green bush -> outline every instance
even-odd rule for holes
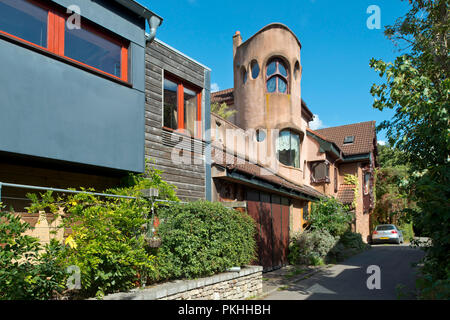
[[[201,201],[184,204],[177,204],[164,208],[160,208],[158,213],[161,223],[157,231],[162,241],[162,245],[157,251],[156,271],[153,281],[177,278],[192,278],[211,275],[235,266],[240,266],[251,263],[255,257],[255,224],[253,220],[248,214],[226,208],[221,204]]]
[[[333,236],[338,237],[345,233],[349,229],[353,216],[346,206],[345,206],[338,200],[332,197],[330,198],[324,198],[319,201],[312,204],[310,219],[310,224],[312,229],[319,230],[325,230]]]
[[[288,256],[289,262],[292,264],[304,264],[308,265],[311,264],[315,265],[322,264],[331,250],[337,243],[337,239],[326,230],[317,230],[307,231],[294,235],[291,241],[290,248],[290,252]]]
[[[154,257],[146,249],[143,228],[146,222],[144,213],[149,210],[147,202],[143,200],[117,199],[112,199],[105,200],[89,194],[78,194],[68,198],[66,205],[66,212],[65,225],[72,228],[73,233],[66,239],[67,246],[60,257],[66,266],[74,265],[80,268],[82,289],[77,293],[81,297],[102,296],[108,293],[127,290],[142,283],[153,269],[152,265]]]
[[[66,276],[63,266],[59,264],[56,258],[63,246],[54,241],[42,248],[37,239],[23,234],[32,228],[30,225],[21,221],[20,217],[8,212],[0,212],[0,300],[45,300],[53,298],[64,290],[64,283]]]

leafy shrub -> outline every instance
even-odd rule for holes
[[[352,255],[363,251],[369,248],[370,246],[363,242],[361,234],[352,232],[347,230],[339,239],[338,243],[332,249],[329,253],[327,257],[329,261],[337,262],[345,259]]]
[[[43,248],[39,243],[38,239],[24,234],[27,231],[31,229],[30,225],[21,221],[20,217],[8,212],[0,212],[0,300],[45,300],[53,298],[57,294],[62,292],[64,288],[64,281],[66,276],[63,266],[57,262],[56,257],[63,247],[54,240]]]
[[[290,263],[293,264],[314,264],[312,265],[323,264],[324,260],[330,251],[337,243],[337,239],[326,230],[317,230],[307,231],[294,235],[291,242],[290,249],[290,253],[288,257]]]
[[[129,289],[139,284],[153,270],[152,263],[154,258],[146,249],[142,227],[146,222],[144,212],[149,210],[146,201],[125,199],[104,200],[89,194],[77,194],[67,199],[65,225],[72,228],[73,233],[65,240],[68,245],[60,258],[67,266],[74,265],[80,268],[82,288],[79,293],[81,297],[89,297],[94,295],[100,297],[107,293]]]
[[[333,236],[338,237],[345,233],[349,229],[353,216],[349,211],[347,207],[343,205],[340,201],[332,197],[330,198],[323,198],[319,201],[312,204],[310,219],[310,224],[312,229],[319,230],[325,230]]]
[[[251,263],[255,256],[255,225],[253,220],[248,214],[226,208],[221,204],[201,201],[184,204],[177,204],[162,208],[157,212],[162,224],[158,227],[158,233],[162,241],[162,245],[157,251],[156,271],[154,281],[176,278],[192,278],[211,275],[215,273],[222,272],[231,267]]]
[[[399,226],[400,231],[401,229],[403,233],[403,238],[405,242],[410,242],[414,239],[414,235],[413,224],[411,223],[404,223]]]

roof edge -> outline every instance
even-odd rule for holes
[[[247,43],[261,33],[269,29],[276,27],[284,29],[288,31],[293,35],[297,42],[301,50],[302,46],[301,43],[295,33],[288,27],[284,24],[276,22],[275,23],[271,23],[265,26],[245,41],[239,46],[241,46]]]

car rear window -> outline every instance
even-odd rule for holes
[[[395,227],[390,225],[386,225],[382,226],[377,226],[376,230],[378,231],[393,230],[395,229]]]

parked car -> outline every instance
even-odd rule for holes
[[[375,229],[372,234],[372,242],[373,244],[380,243],[387,243],[385,242],[399,244],[404,242],[403,238],[403,234],[402,231],[392,224],[385,224],[383,225],[378,225]]]

